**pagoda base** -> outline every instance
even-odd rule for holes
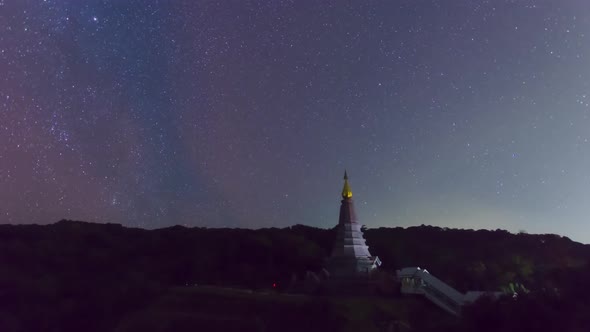
[[[344,278],[331,278],[325,281],[323,285],[323,289],[326,294],[332,295],[355,296],[367,296],[377,294],[378,285],[376,281],[371,279],[368,277]]]
[[[327,259],[326,266],[331,278],[348,279],[368,278],[371,272],[378,267],[381,263],[378,257],[350,257],[334,256]]]

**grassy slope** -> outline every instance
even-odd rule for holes
[[[199,330],[218,331],[366,331],[385,331],[391,322],[400,321],[407,325],[419,314],[429,317],[430,322],[453,319],[446,314],[417,298],[347,297],[322,297],[256,292],[212,287],[186,287],[172,289],[147,308],[128,317],[118,328],[117,332],[159,332],[173,330],[178,332]]]

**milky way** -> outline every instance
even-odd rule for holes
[[[430,224],[445,227],[504,229],[534,233],[556,233],[590,243],[590,4],[586,1],[425,1],[114,1],[0,0],[0,223],[51,223],[63,218],[154,228],[177,224],[214,227],[282,227],[298,223],[327,228],[336,223],[344,168],[348,169],[360,220],[369,227]]]

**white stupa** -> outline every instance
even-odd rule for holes
[[[342,192],[342,196],[339,219],[337,227],[337,236],[332,253],[327,262],[327,268],[332,278],[351,278],[364,277],[368,276],[369,272],[381,264],[379,258],[371,255],[367,246],[361,229],[361,225],[357,222],[352,196],[352,192],[348,180],[347,172],[344,173],[344,186]]]

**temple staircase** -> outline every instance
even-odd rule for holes
[[[416,294],[425,296],[429,300],[446,311],[454,315],[460,315],[462,306],[473,302],[483,295],[488,294],[494,296],[498,296],[502,294],[501,292],[493,292],[471,291],[463,294],[434,276],[424,269],[417,267],[407,267],[397,271],[397,277],[401,284],[401,294]]]

